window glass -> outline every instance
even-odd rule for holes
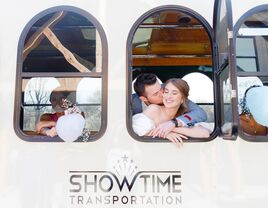
[[[22,92],[17,101],[17,105],[20,109],[20,112],[16,119],[19,129],[17,132],[23,139],[30,141],[75,141],[80,142],[91,141],[97,138],[105,126],[105,115],[103,111],[107,103],[103,102],[105,94],[103,83],[106,78],[103,67],[103,60],[102,43],[100,35],[97,29],[95,19],[89,15],[86,17],[76,12],[64,10],[65,11],[55,11],[43,16],[31,24],[23,40],[23,48],[19,54],[23,63],[18,65],[18,74],[20,78],[17,83]]]
[[[240,70],[247,72],[253,71],[257,71],[257,67],[256,56],[254,40],[253,38],[237,38],[236,40],[237,48],[236,46],[237,52],[236,50],[237,60],[237,66],[238,66]]]
[[[229,64],[226,64],[226,65],[222,67],[222,71],[219,77],[220,81],[220,88],[222,93],[221,96],[222,103],[221,114],[221,124],[222,122],[221,130],[223,134],[230,135],[232,134],[232,116],[231,95],[232,89],[231,91],[230,75],[230,71]]]
[[[214,107],[213,102],[214,104],[213,86],[213,82],[208,76],[203,74],[203,73],[198,72],[194,72],[184,76],[182,79],[184,79],[188,84],[190,88],[189,97],[190,100],[201,105],[204,110],[206,111],[207,115],[207,121],[205,122],[210,122],[212,126],[213,124],[214,126]],[[202,80],[202,84],[200,84],[200,80]]]
[[[238,31],[236,42],[236,50],[238,61],[238,67],[243,71],[250,72],[254,72],[258,71],[262,72],[267,71],[268,58],[267,51],[268,45],[267,41],[268,33],[267,21],[267,17],[268,11],[263,11],[258,13],[254,14],[245,20]]]
[[[240,132],[243,138],[254,141],[267,141],[266,136],[267,136],[268,116],[267,106],[268,102],[267,98],[268,96],[268,70],[267,72],[268,61],[268,10],[263,10],[247,17],[242,23],[237,31],[236,45],[238,80],[238,108],[240,120]]]
[[[130,45],[131,49],[129,56],[131,63],[129,67],[129,118],[132,118],[130,124],[130,131],[134,138],[144,141],[158,141],[158,139],[153,139],[147,134],[150,127],[148,117],[150,118],[152,126],[168,121],[175,118],[183,125],[189,130],[188,126],[192,126],[197,122],[207,122],[208,132],[211,133],[214,128],[214,108],[213,85],[213,76],[211,46],[211,39],[203,23],[190,14],[176,10],[161,10],[144,18],[140,23],[138,27],[133,29],[135,31]],[[168,93],[166,91],[168,86],[164,83],[171,78],[184,79],[190,88],[190,96],[186,99],[187,111],[180,112],[180,104],[174,104],[177,109],[174,114],[167,116],[160,113],[155,113],[160,116],[153,116],[148,109],[149,104],[157,104],[156,108],[166,109],[171,99],[165,99]],[[156,82],[143,85],[142,90],[138,87],[137,80],[145,79],[149,80],[151,76],[156,76]],[[196,80],[204,77],[207,82],[202,87],[198,88],[195,84]],[[204,141],[204,138],[208,138],[209,134],[205,136],[195,134],[189,137],[197,140]],[[208,93],[209,97],[204,100],[194,95]],[[141,125],[141,134],[136,130],[139,122]],[[197,114],[201,115],[201,120],[196,119]],[[148,78],[140,78],[148,75]],[[192,113],[197,110],[199,113]],[[188,102],[189,97],[190,101],[193,105]],[[146,110],[150,113],[148,116]],[[144,130],[145,126],[149,128]]]
[[[30,29],[25,39],[23,54],[23,72],[89,72],[96,71],[96,54],[97,50],[101,50],[101,44],[98,40],[98,33],[95,26],[86,18],[73,12],[59,11],[47,15],[37,21]]]

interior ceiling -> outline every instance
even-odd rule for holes
[[[257,13],[248,18],[245,22],[244,27],[246,26],[247,27],[259,28],[259,27],[261,28],[266,27],[267,29],[268,25],[268,13],[266,12],[259,12],[261,13]]]
[[[84,17],[78,14],[71,12],[65,12],[63,16],[57,19],[55,16],[57,13],[50,14],[38,20],[30,29],[25,39],[25,48],[29,45],[34,45],[25,56],[23,66],[23,71],[28,72],[77,72],[77,69],[66,60],[66,54],[63,54],[43,33],[39,33],[39,31],[44,29],[50,22],[54,22],[48,27],[55,36],[54,40],[58,38],[58,42],[72,54],[78,62],[90,69],[94,67],[96,59],[95,55],[96,53],[96,29],[94,25]],[[40,39],[36,41],[32,39]]]
[[[207,33],[203,26],[194,18],[188,15],[175,11],[177,12],[167,12],[153,16],[151,21],[146,21],[138,28],[150,28],[151,30],[150,36],[147,42],[143,40],[140,45],[135,43],[132,50],[133,58],[133,66],[147,66],[190,65],[211,65],[211,47],[209,38]]]
[[[143,44],[133,44],[132,53],[132,66],[178,66],[201,65],[211,65],[211,47],[209,38],[207,33],[203,26],[193,17],[177,11],[170,11],[168,12],[162,12],[154,15],[141,24],[139,28],[145,28],[150,29],[149,40],[142,40]],[[66,48],[77,57],[80,62],[85,65],[94,65],[96,60],[95,54],[96,48],[96,38],[94,35],[96,30],[93,24],[84,17],[80,15],[71,12],[67,12],[64,17],[57,22],[51,29],[62,44]],[[32,49],[26,57],[23,64],[23,70],[33,72],[65,72],[67,71],[74,72],[78,70],[70,65],[66,60],[62,53],[54,47],[49,40],[45,36],[41,42]],[[54,14],[50,14],[40,19],[32,26],[27,35],[25,41],[26,45],[32,36],[49,21]]]

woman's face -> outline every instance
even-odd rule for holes
[[[163,98],[163,104],[166,105],[164,106],[169,108],[174,107],[179,107],[183,102],[183,96],[179,89],[175,87],[172,83],[168,83],[165,87],[164,89]]]

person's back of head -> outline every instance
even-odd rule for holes
[[[145,86],[150,85],[152,85],[156,83],[157,79],[156,75],[152,73],[143,73],[138,75],[134,84],[134,89],[138,96],[144,96],[145,92]]]
[[[61,111],[65,109],[62,108],[64,98],[65,99],[68,99],[70,102],[74,104],[75,102],[75,93],[70,91],[62,90],[53,90],[50,96],[50,101],[53,109],[57,111]]]

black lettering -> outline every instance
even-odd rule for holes
[[[167,204],[172,204],[173,202],[173,198],[171,196],[167,196],[166,201]]]
[[[82,175],[71,175],[70,180],[71,185],[76,186],[78,186],[76,188],[72,189],[70,189],[70,192],[80,192],[82,188],[82,187],[81,183],[77,182],[79,181],[75,182],[76,177],[77,179],[82,178]]]
[[[113,198],[112,203],[113,201],[113,204],[119,200],[119,197],[114,195]]]
[[[157,175],[157,190],[159,194],[160,190],[160,188],[161,184],[164,188],[165,185],[169,185],[167,187],[169,193],[170,191],[170,176],[164,181],[162,181]]]
[[[73,199],[76,197],[71,195],[70,197],[71,199],[71,204],[75,203],[73,201]]]
[[[100,195],[101,196],[96,196],[95,199],[96,204],[101,203],[102,203],[102,196]]]
[[[142,202],[140,203],[143,204],[144,204],[144,200],[145,196],[143,195],[140,196]]]
[[[104,201],[105,204],[110,204],[110,200],[111,202],[110,197],[111,196],[105,196],[104,199],[105,203]]]
[[[173,184],[172,188],[173,192],[178,193],[182,192],[181,191],[180,186],[181,186],[181,182],[180,182],[175,179],[179,179],[182,177],[179,175],[173,175],[172,178],[172,184]]]
[[[135,196],[131,196],[131,204],[136,204],[137,197]]]
[[[86,204],[93,204],[91,197],[89,196],[87,201]]]
[[[113,181],[111,177],[107,175],[105,175],[101,177],[99,181],[99,186],[101,190],[105,192],[109,192],[113,187]],[[106,189],[103,187],[102,182],[105,178],[109,179],[107,180],[110,181],[109,187]]]
[[[153,203],[158,204],[158,200],[159,196],[152,196],[155,200],[155,202]]]
[[[147,179],[151,176],[149,175],[142,175],[139,177],[144,179],[144,192],[147,192]]]
[[[154,194],[155,190],[155,177],[156,176],[152,175],[152,191]]]
[[[83,204],[83,196],[79,196],[77,197],[78,201],[78,204],[81,204],[79,203]]]
[[[94,175],[94,181],[93,182],[89,182],[87,176],[86,174],[84,180],[84,184],[85,188],[84,186],[85,192],[87,192],[87,188],[89,185],[93,185],[94,187],[94,192],[97,192],[97,175]]]
[[[136,177],[133,178],[130,184],[129,183],[126,176],[124,176],[124,177],[121,184],[120,183],[117,177],[115,175],[115,179],[117,183],[120,190],[121,192],[124,186],[125,183],[129,191],[131,191],[132,188],[136,179]]]
[[[152,204],[152,201],[150,197],[148,197],[146,203],[147,204]]]
[[[177,197],[175,198],[176,204],[182,204],[182,197],[180,196],[181,197]]]
[[[127,204],[128,202],[128,197],[127,196],[123,196],[121,199],[121,201],[123,204]],[[122,200],[125,199],[127,200]]]

